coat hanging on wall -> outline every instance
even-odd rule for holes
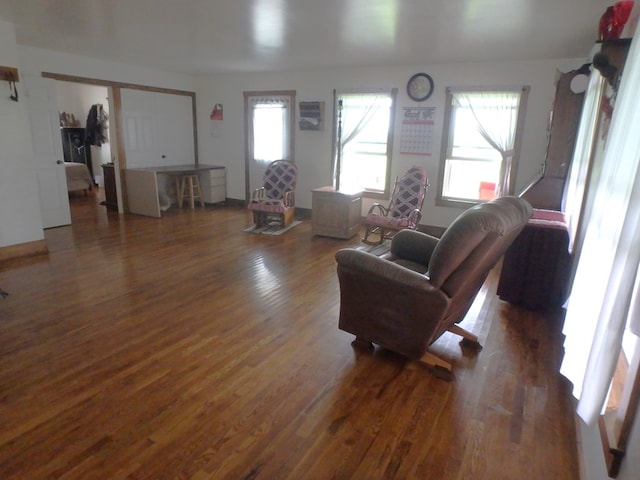
[[[86,140],[89,145],[101,146],[103,144],[108,142],[108,115],[104,110],[102,104],[96,104],[91,107],[87,117],[86,128]]]

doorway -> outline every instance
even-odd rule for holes
[[[86,218],[89,214],[97,218],[105,217],[104,207],[108,208],[105,192],[105,176],[109,176],[108,169],[114,162],[110,139],[114,137],[109,130],[111,126],[110,87],[56,80],[55,84],[56,98],[60,113],[60,126],[63,145],[64,162],[85,163],[93,184],[91,188],[74,190],[69,186],[69,201],[72,223],[79,218]]]
[[[244,92],[245,130],[245,192],[246,202],[250,201],[251,191],[263,185],[263,178],[267,165],[271,162],[277,160],[289,160],[295,162],[294,148],[295,116],[295,91],[260,91],[256,92]]]
[[[152,92],[170,96],[186,97],[190,103],[190,118],[183,121],[179,127],[179,131],[186,130],[193,139],[195,164],[198,165],[197,134],[196,101],[195,92],[168,88],[156,87],[106,80],[47,72],[41,72],[42,79],[51,79],[57,82],[67,82],[81,85],[102,87],[107,89],[108,109],[111,114],[109,124],[110,155],[113,167],[112,171],[113,183],[113,202],[108,202],[117,209],[119,215],[128,211],[128,204],[125,171],[127,167],[127,160],[128,152],[126,147],[129,130],[125,130],[127,114],[127,109],[123,107],[122,96],[125,90]],[[108,176],[104,173],[102,179],[105,183],[105,193],[108,197],[109,187],[106,181]],[[151,112],[153,117],[159,112]],[[68,200],[65,204],[68,211]],[[58,223],[59,226],[66,223]],[[168,136],[173,138],[172,134]]]

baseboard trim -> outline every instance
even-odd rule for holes
[[[41,240],[2,247],[0,247],[0,262],[23,257],[27,257],[44,254],[48,254],[48,248],[45,239]]]
[[[420,224],[417,229],[418,231],[440,238],[446,229],[446,227],[442,227]],[[312,216],[312,210],[309,208],[296,207],[295,218],[301,220],[309,220]],[[225,204],[230,206],[239,207],[247,207],[247,202],[239,199],[227,198]],[[366,217],[364,214],[360,219],[360,223],[363,224]]]
[[[246,207],[248,203],[244,200],[230,198],[226,198],[225,200],[225,204],[229,206],[240,207]]]

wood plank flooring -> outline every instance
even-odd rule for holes
[[[485,349],[478,353],[462,350],[455,336],[446,334],[434,347],[456,361],[452,383],[433,377],[425,367],[384,350],[360,351],[351,347],[352,336],[338,330],[339,291],[334,254],[339,248],[359,244],[358,237],[348,241],[312,236],[308,220],[280,237],[242,233],[252,220],[245,209],[223,206],[169,211],[160,219],[109,212],[92,195],[72,198],[73,225],[45,231],[50,255],[0,264],[0,285],[10,296],[0,300],[0,479],[437,479],[578,479],[579,473],[571,399],[566,381],[557,373],[561,355],[561,313],[544,315],[510,306],[495,297],[496,275],[485,285],[463,326],[479,335]]]

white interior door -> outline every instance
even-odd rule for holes
[[[127,168],[135,168],[157,166],[195,164],[195,155],[192,100],[190,96],[129,89],[121,89],[123,127]]]
[[[59,123],[59,117],[54,80],[31,76],[25,76],[25,93],[32,134],[33,148],[36,164],[36,173],[44,228],[50,228],[70,224],[71,220],[69,203]]]

